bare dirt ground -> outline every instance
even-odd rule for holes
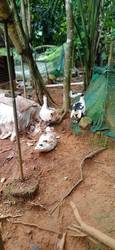
[[[55,128],[60,137],[58,145],[55,150],[46,154],[40,154],[34,150],[35,142],[37,139],[37,135],[34,139],[34,144],[28,147],[27,143],[33,141],[26,135],[21,135],[21,143],[23,160],[24,172],[25,177],[29,179],[30,183],[39,180],[39,189],[35,197],[29,200],[23,200],[19,199],[15,201],[9,197],[5,198],[2,195],[2,189],[12,180],[19,177],[18,167],[16,157],[16,142],[12,143],[8,139],[0,142],[0,177],[6,177],[6,182],[0,184],[1,197],[0,208],[0,216],[9,214],[14,216],[18,214],[22,215],[20,218],[14,218],[2,219],[0,225],[6,250],[31,250],[32,244],[39,246],[39,249],[44,250],[54,250],[58,233],[62,233],[66,231],[68,226],[75,222],[75,218],[72,210],[70,206],[70,201],[73,201],[78,208],[84,221],[109,235],[115,239],[115,151],[114,140],[110,139],[108,140],[109,148],[96,156],[91,160],[87,161],[84,167],[84,180],[63,202],[60,207],[59,206],[51,216],[50,211],[53,209],[57,201],[61,199],[64,195],[74,184],[79,178],[80,173],[79,169],[81,160],[90,152],[100,147],[103,142],[99,135],[95,135],[87,132],[83,135],[76,136],[72,134],[70,127],[70,119],[66,118],[60,125]],[[86,239],[73,237],[68,231],[67,233],[64,250],[96,250],[109,249],[102,246],[93,244]],[[58,103],[61,103],[62,99],[61,89],[57,90],[51,89],[52,95]],[[39,228],[13,223],[19,220],[24,223],[37,224]]]

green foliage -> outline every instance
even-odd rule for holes
[[[75,29],[74,38],[74,53],[76,61],[81,61],[84,66],[85,73],[87,70],[89,74],[85,76],[87,81],[91,77],[91,73],[92,69],[94,63],[101,64],[104,60],[107,64],[107,58],[109,53],[109,49],[112,38],[115,37],[115,23],[113,20],[113,16],[115,16],[115,1],[107,0],[101,1],[103,0],[72,0],[73,8]],[[39,45],[48,44],[61,45],[65,42],[66,38],[66,25],[65,4],[65,0],[49,0],[29,0],[30,2],[31,17],[32,31],[32,44],[34,48]],[[17,6],[19,9],[20,14],[20,4],[21,0],[16,0]]]
[[[92,73],[92,69],[95,61],[96,52],[98,45],[99,27],[100,23],[100,19],[102,4],[102,0],[94,1],[96,0],[77,0],[77,2],[76,2],[73,0],[74,12],[74,22],[76,29],[77,35],[79,38],[80,44],[79,48],[81,60],[84,67],[84,72],[86,88],[87,88],[88,85],[91,78]]]
[[[64,2],[63,2],[59,0],[51,1],[47,0],[43,0],[39,1],[40,0],[33,1],[31,0],[32,20],[32,34],[33,34],[32,38],[32,42],[34,46],[36,46],[42,44],[54,44],[58,45],[62,44],[65,40],[66,36],[66,26],[65,13]]]

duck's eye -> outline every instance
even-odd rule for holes
[[[46,140],[42,141],[47,143],[49,141]]]
[[[43,144],[39,144],[39,146],[43,147]]]

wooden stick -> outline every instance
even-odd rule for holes
[[[3,220],[9,218],[15,218],[23,216],[21,215],[14,215],[9,214],[5,215],[1,215],[0,217],[0,220]]]
[[[93,158],[94,156],[107,149],[106,147],[103,147],[101,148],[89,153],[89,154],[84,157],[80,164],[80,179],[71,187],[73,188],[69,188],[71,189],[66,193],[65,194],[58,202],[54,208],[50,211],[51,214],[55,211],[58,206],[60,206],[64,199],[66,199],[73,191],[83,180],[83,167],[86,160],[89,159]]]
[[[52,229],[48,229],[37,225],[37,224],[32,223],[28,223],[20,221],[16,221],[14,222],[10,222],[13,224],[20,224],[26,226],[34,227],[39,229],[45,231],[56,234],[60,234],[61,233]]]
[[[83,222],[83,221],[78,211],[78,210],[73,202],[70,202],[70,204],[72,208],[76,219],[80,225],[81,226],[81,230],[90,236],[99,241],[105,245],[109,247],[114,250],[115,250],[115,241],[114,239],[110,237],[98,230],[91,226],[90,226]]]

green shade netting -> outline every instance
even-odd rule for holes
[[[40,68],[40,73],[45,76],[45,75],[50,74],[51,74],[57,77],[63,75],[64,67],[64,50],[66,45],[63,44],[63,45],[46,51],[46,52],[40,55],[37,61],[39,63],[38,66],[39,70]]]
[[[107,68],[103,68],[95,67],[92,79],[88,88],[85,94],[86,110],[86,116],[91,117],[92,121],[91,131],[95,132],[96,131],[103,131],[104,134],[115,138],[115,70],[111,70]],[[74,133],[79,133],[80,131],[79,125],[73,121],[72,124],[72,129]]]

